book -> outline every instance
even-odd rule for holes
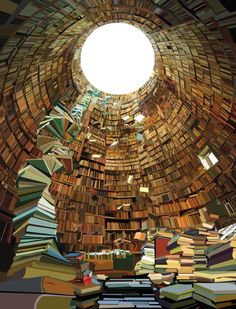
[[[32,263],[32,266],[27,266],[14,275],[14,277],[16,277],[24,279],[33,278],[42,276],[47,277],[49,277],[65,281],[71,281],[76,279],[77,277],[77,273],[76,275],[75,269],[69,269],[63,268],[63,266],[57,267],[54,266],[54,264],[45,263],[41,263],[36,261]],[[44,264],[47,264],[47,268],[45,268]]]
[[[168,249],[167,250],[167,245],[169,241],[169,238],[165,238],[157,237],[155,240],[155,258],[160,257],[166,255],[168,255],[170,253]]]
[[[29,293],[39,293],[58,294],[69,295],[74,296],[74,286],[72,283],[57,279],[48,277],[35,277],[35,278],[12,280],[11,280],[0,283],[0,291],[3,292],[23,292],[27,291]]]
[[[224,282],[235,281],[236,276],[236,272],[234,271],[223,271],[221,270],[217,271],[206,269],[208,270],[195,271],[194,274],[199,281],[218,282]]]
[[[168,298],[160,298],[159,301],[160,305],[165,308],[171,309],[184,308],[194,308],[195,305],[196,307],[196,300],[192,298],[182,300],[178,301],[174,301]]]
[[[160,289],[160,297],[166,297],[170,299],[175,301],[179,301],[185,299],[190,298],[192,297],[193,289],[192,285],[190,284],[182,285],[184,284],[176,284],[174,285],[173,285],[166,287]]]
[[[60,295],[48,294],[24,293],[15,293],[17,292],[12,293],[8,292],[6,293],[0,292],[0,296],[1,300],[3,303],[7,303],[8,308],[11,309],[15,308],[19,303],[24,304],[24,308],[27,309],[31,309],[33,305],[35,309],[51,308],[55,307],[59,309],[74,309],[76,308],[76,304],[75,297],[73,296]]]
[[[101,286],[96,284],[91,283],[84,285],[85,284],[75,283],[74,287],[75,291],[76,294],[80,296],[90,295],[97,294],[101,291]]]
[[[236,285],[232,283],[194,283],[194,292],[211,300],[214,302],[222,302],[232,300],[236,300],[236,296],[235,293],[236,289]]]

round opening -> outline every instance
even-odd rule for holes
[[[153,71],[155,59],[154,51],[151,43],[144,33],[139,29],[131,25],[123,23],[110,23],[102,26],[93,31],[86,40],[82,48],[80,61],[83,72],[89,83],[98,89],[107,93],[116,95],[127,94],[137,90],[145,84],[149,79]]]

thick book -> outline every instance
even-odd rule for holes
[[[175,301],[179,301],[184,299],[192,297],[193,289],[192,285],[190,284],[177,284],[173,285],[166,287],[160,289],[160,296],[163,296],[171,299]]]
[[[191,308],[196,308],[196,300],[192,298],[185,299],[180,301],[174,301],[170,299],[166,298],[160,298],[159,301],[160,305],[165,308],[170,309],[181,309],[186,308],[184,309]]]
[[[208,308],[212,307],[214,308],[220,309],[221,308],[235,308],[236,304],[236,302],[234,301],[229,301],[219,302],[217,303],[199,294],[195,293],[193,293],[193,298],[197,301],[201,303],[205,304],[210,307],[206,307]]]
[[[16,292],[21,293],[19,292],[36,293],[60,294],[67,295],[74,295],[74,286],[72,283],[57,279],[48,277],[34,277],[36,278],[22,279],[14,280],[10,280],[0,283],[0,291],[3,292]]]
[[[168,255],[170,254],[169,249],[168,251],[167,247],[169,240],[169,238],[159,238],[159,237],[155,239],[155,256],[156,258],[159,257],[163,256]]]
[[[0,299],[2,304],[5,304],[7,309],[14,309],[20,306],[18,304],[22,304],[23,308],[26,309],[33,309],[31,308],[38,309],[52,308],[61,309],[69,308],[72,309],[76,309],[76,301],[74,297],[74,296],[59,295],[47,294],[25,293],[1,293],[0,291]]]
[[[93,283],[90,283],[85,285],[81,283],[75,283],[74,286],[75,291],[77,295],[81,296],[92,295],[100,293],[101,289],[101,286]]]
[[[225,283],[221,282],[223,283],[195,283],[194,286],[194,292],[211,300],[215,302],[222,302],[232,300],[236,300],[236,285],[232,283]]]

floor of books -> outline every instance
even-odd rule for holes
[[[198,227],[178,233],[165,229],[159,229],[147,234],[139,255],[120,248],[95,252],[77,252],[63,253],[59,250],[55,241],[45,249],[39,253],[23,255],[16,255],[10,269],[5,276],[1,275],[0,292],[0,301],[8,304],[7,309],[14,309],[19,302],[24,304],[24,309],[46,309],[105,308],[109,309],[122,308],[236,308],[236,223],[220,230],[216,230],[213,225]]]

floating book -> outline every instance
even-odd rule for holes
[[[139,133],[136,133],[136,140],[139,142],[143,141],[144,137],[143,138],[143,134]]]
[[[92,158],[101,158],[102,155],[100,154],[92,154]]]
[[[141,114],[139,114],[134,117],[135,121],[140,122],[142,122],[144,120],[145,116]]]
[[[140,192],[148,193],[149,191],[149,187],[140,187],[139,189],[139,193]]]
[[[123,116],[120,118],[124,120],[122,121],[126,121],[125,122],[129,120],[130,118],[130,116],[128,115],[124,115],[126,116]]]
[[[133,182],[134,176],[135,175],[128,175],[127,182],[127,183],[131,184]]]
[[[109,147],[110,148],[116,148],[114,147],[118,146],[119,142],[119,140],[117,140],[113,142],[112,143]]]

